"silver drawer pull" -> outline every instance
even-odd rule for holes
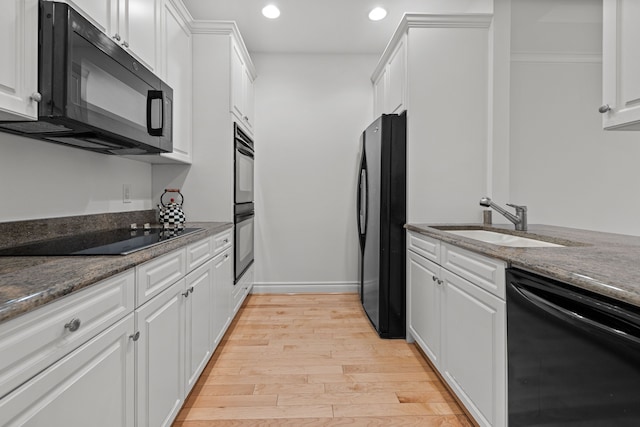
[[[81,323],[80,319],[76,318],[73,319],[64,325],[64,328],[69,330],[70,332],[74,332],[78,330],[81,324]]]
[[[138,340],[140,336],[140,332],[138,331],[128,337],[134,342]]]
[[[229,241],[229,239],[225,238],[223,241],[223,243],[228,243]]]

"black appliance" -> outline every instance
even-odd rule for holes
[[[507,272],[507,295],[508,402],[509,426],[582,426],[587,427],[640,426],[640,308],[544,277],[510,268]]]
[[[235,213],[234,218],[235,232],[234,236],[235,258],[234,271],[236,284],[242,276],[254,261],[254,208],[253,203],[235,204]]]
[[[148,229],[126,229],[102,230],[46,240],[0,250],[0,256],[78,256],[101,255],[125,255],[157,245],[171,239],[201,231],[201,228],[185,228],[181,230],[171,230],[160,228],[150,228]]]
[[[238,124],[234,122],[234,149],[235,153],[234,170],[234,221],[235,229],[234,238],[235,256],[234,271],[235,283],[237,283],[254,261],[254,161],[254,142],[242,129]]]
[[[41,0],[39,19],[39,89],[38,121],[16,121],[0,123],[0,130],[21,135],[102,153],[124,155],[172,152],[172,89],[136,60],[115,42],[66,4]]]
[[[234,204],[249,203],[254,201],[254,142],[240,127],[237,123],[234,123],[235,166],[235,183]]]
[[[360,293],[363,306],[371,322],[382,338],[404,338],[406,326],[405,313],[405,232],[404,227],[406,220],[406,111],[400,115],[383,115],[371,124],[361,135],[362,148],[357,199],[357,219],[360,247]]]

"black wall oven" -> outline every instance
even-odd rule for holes
[[[235,264],[234,269],[236,284],[242,276],[254,261],[254,146],[254,142],[241,128],[238,124],[234,122],[234,138],[235,156],[234,171],[235,175],[234,216],[235,234],[234,238],[235,248]]]
[[[235,283],[239,282],[238,281],[254,261],[254,208],[253,203],[240,204],[235,206],[235,234],[234,238],[235,242],[235,264],[234,268],[235,276]]]
[[[244,133],[238,124],[234,123],[235,166],[235,189],[234,200],[235,204],[250,203],[254,201],[254,142],[249,136]]]

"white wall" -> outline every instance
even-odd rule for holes
[[[636,235],[640,235],[640,198],[637,193],[640,182],[640,132],[603,131],[598,107],[602,104],[601,44],[602,2],[598,0],[514,0],[512,6],[511,123],[510,164],[510,202],[529,205],[529,223],[540,223]]]
[[[151,209],[151,166],[145,163],[16,136],[0,132],[0,193],[2,200],[0,211],[0,222],[6,222],[23,220]],[[131,184],[131,203],[123,203],[123,187],[124,183]]]
[[[372,93],[370,77],[378,59],[378,55],[347,55],[251,54],[257,69],[255,114],[256,154],[255,182],[256,186],[256,290],[285,291],[289,290],[356,291],[358,255],[355,200],[360,133],[372,120]]]

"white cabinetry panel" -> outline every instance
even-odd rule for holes
[[[603,0],[603,105],[601,111],[603,115],[603,128],[608,129],[640,130],[640,57],[637,46],[640,39],[640,3],[636,0]]]
[[[134,427],[134,348],[130,336],[134,330],[134,315],[130,314],[125,318],[62,359],[0,401],[0,425],[8,427],[38,427],[42,426],[91,427]]]
[[[440,266],[408,250],[407,255],[407,281],[410,305],[409,310],[409,328],[413,337],[436,367],[440,366],[441,317],[441,292],[439,288],[441,286],[437,280],[440,274]]]
[[[136,366],[137,390],[136,394],[137,426],[169,426],[176,416],[183,402],[184,394],[185,323],[184,280],[180,280],[136,311],[136,327],[140,334],[137,344]]]
[[[38,104],[30,98],[38,89],[38,0],[0,0],[0,4],[2,11],[0,15],[0,28],[2,32],[0,39],[0,55],[3,59],[0,68],[0,120],[12,120],[37,119]]]
[[[132,311],[134,307],[135,274],[132,270],[111,278],[51,304],[1,325],[0,330],[0,398],[41,370],[47,367]]]

